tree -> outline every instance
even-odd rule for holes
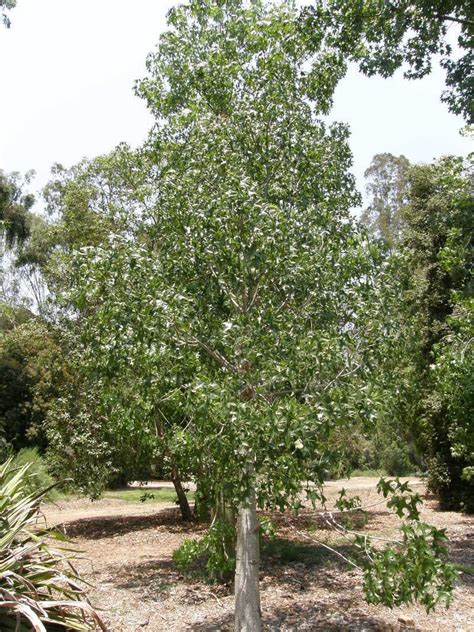
[[[305,7],[302,12],[302,25],[317,50],[324,50],[337,66],[341,77],[344,73],[347,61],[355,61],[367,76],[378,74],[387,78],[404,65],[404,76],[411,79],[421,78],[430,73],[434,56],[441,55],[441,66],[446,70],[446,90],[441,97],[453,113],[462,115],[469,124],[473,119],[473,84],[472,80],[474,23],[470,0],[362,0],[331,0],[327,2],[318,0],[313,4]],[[457,60],[447,39],[448,30],[454,23],[461,29],[457,42],[462,54]]]
[[[399,324],[380,344],[385,347],[385,363],[381,372],[380,387],[386,395],[378,412],[378,426],[383,427],[387,418],[399,437],[403,437],[416,446],[428,469],[431,489],[439,494],[441,507],[453,509],[472,509],[472,490],[463,472],[472,465],[472,449],[469,438],[472,431],[472,396],[468,375],[472,369],[471,342],[469,332],[472,315],[472,175],[469,159],[446,157],[430,165],[404,166],[403,170],[398,170],[398,159],[376,156],[369,172],[378,178],[371,188],[375,192],[373,201],[363,218],[376,236],[387,234],[388,218],[398,227],[385,263],[393,272],[386,276],[387,287],[397,288],[396,303],[392,303],[392,321]],[[391,169],[385,168],[387,159]]]
[[[66,388],[54,405],[54,411],[48,418],[49,457],[56,471],[68,474],[76,487],[94,496],[99,495],[106,484],[125,484],[131,480],[147,480],[153,473],[174,478],[186,518],[190,518],[191,512],[172,461],[172,456],[166,448],[166,437],[157,438],[155,431],[157,419],[146,418],[141,402],[142,393],[132,416],[131,405],[137,395],[132,386],[139,382],[144,387],[145,381],[140,381],[140,366],[122,377],[102,375],[100,383],[95,378],[81,372],[81,359],[75,349],[81,349],[81,325],[88,312],[95,308],[90,303],[84,313],[79,308],[72,319],[70,305],[62,301],[61,293],[70,286],[73,270],[73,253],[82,247],[108,245],[113,235],[135,235],[146,197],[146,178],[148,171],[144,155],[122,144],[109,154],[83,161],[69,169],[55,164],[52,180],[44,190],[49,220],[44,237],[34,233],[17,258],[17,264],[28,267],[37,266],[48,283],[51,299],[68,352],[63,359],[68,369],[77,379]],[[98,455],[106,456],[100,464]]]
[[[16,6],[16,0],[0,0],[0,16],[1,20],[6,27],[9,28],[11,24],[9,17],[7,12]]]
[[[8,329],[0,332],[0,431],[4,445],[16,451],[25,447],[36,447],[43,452],[46,447],[45,420],[49,409],[67,380],[64,374],[61,359],[61,349],[55,333],[46,324],[29,313],[24,314],[24,309],[18,308],[13,310],[2,310],[8,317]],[[17,319],[20,323],[26,316],[27,320],[21,324],[9,325]]]
[[[16,250],[25,243],[30,234],[32,215],[30,210],[34,203],[34,195],[24,192],[24,186],[30,183],[34,172],[28,172],[22,181],[19,173],[6,174],[0,169],[0,279],[2,300],[18,301],[20,292],[19,281],[15,276],[12,264]]]
[[[5,241],[6,248],[11,249],[14,245],[24,242],[29,235],[30,231],[30,210],[34,203],[34,196],[29,193],[25,194],[23,190],[25,185],[29,184],[34,174],[32,170],[25,175],[23,182],[19,173],[6,174],[0,170],[0,235]]]
[[[407,158],[403,155],[398,157],[388,153],[375,155],[369,167],[364,174],[367,181],[366,189],[369,196],[369,205],[363,212],[361,218],[363,222],[367,227],[372,235],[382,240],[389,249],[393,249],[401,241],[403,234],[403,208],[408,204],[408,175],[410,164]]]
[[[371,307],[373,260],[349,213],[356,200],[346,128],[338,123],[327,128],[316,116],[327,109],[332,87],[323,70],[317,78],[306,76],[307,38],[297,25],[295,10],[286,3],[194,1],[169,13],[170,30],[161,36],[159,49],[148,58],[149,76],[137,84],[137,93],[146,99],[156,121],[146,146],[149,191],[138,212],[134,204],[121,207],[130,229],[77,253],[68,299],[82,316],[83,364],[113,401],[119,396],[110,383],[125,384],[131,423],[155,421],[157,435],[170,432],[174,452],[198,483],[199,493],[222,505],[236,520],[236,630],[260,630],[258,526],[257,507],[298,509],[303,484],[314,501],[321,497],[321,485],[331,457],[331,438],[368,404],[353,378],[364,370],[364,359],[372,350],[364,328]],[[409,599],[422,594],[433,578],[425,575],[396,599]],[[367,573],[367,586],[372,599],[388,600],[376,587],[387,585]],[[421,564],[415,554],[417,568],[436,568],[437,579],[444,574],[439,565]],[[436,533],[427,549],[441,541]],[[371,332],[383,330],[372,321]],[[409,563],[400,554],[400,565]],[[442,584],[449,594],[449,580]]]
[[[431,487],[439,494],[442,507],[473,510],[471,485],[463,476],[463,470],[472,464],[472,456],[468,439],[472,431],[472,393],[467,384],[467,374],[472,369],[471,340],[468,333],[472,315],[472,235],[473,229],[472,162],[456,157],[446,157],[431,165],[414,167],[410,174],[410,202],[405,211],[406,227],[404,242],[410,253],[413,272],[413,288],[407,297],[409,308],[414,313],[418,336],[414,354],[419,374],[418,391],[418,406],[415,410],[416,420],[427,451]]]

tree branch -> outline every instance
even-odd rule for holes
[[[448,21],[460,24],[464,26],[474,27],[474,21],[466,19],[454,17],[454,16],[445,15],[438,13],[437,15],[438,19],[442,20],[443,21]]]
[[[237,375],[241,375],[239,369],[233,365],[218,351],[213,349],[208,345],[204,342],[193,336],[190,340],[191,344],[199,346],[223,368]]]

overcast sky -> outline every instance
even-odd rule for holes
[[[145,74],[145,57],[157,43],[159,33],[164,30],[166,12],[177,0],[18,0],[18,6],[11,12],[12,28],[8,30],[0,26],[0,168],[6,171],[36,170],[35,188],[45,185],[52,164],[56,161],[68,166],[86,156],[90,157],[107,152],[123,140],[134,146],[143,140],[152,121],[143,102],[133,94],[134,81]],[[435,157],[448,153],[466,154],[470,149],[470,142],[459,135],[463,120],[451,115],[439,99],[445,75],[439,69],[422,81],[406,81],[399,73],[392,79],[366,78],[353,69],[338,88],[332,118],[349,123],[352,131],[351,145],[354,155],[354,170],[362,187],[364,172],[374,154],[382,152],[403,153],[412,161],[430,161]]]

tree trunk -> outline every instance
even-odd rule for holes
[[[237,522],[237,539],[235,585],[235,632],[261,632],[261,616],[259,586],[259,564],[260,560],[259,541],[259,528],[256,507],[255,490],[252,488],[247,501],[239,506]]]
[[[191,509],[185,492],[183,488],[176,468],[173,468],[172,475],[172,479],[178,499],[179,507],[184,521],[189,521],[193,519],[193,514]]]

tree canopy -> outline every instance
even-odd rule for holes
[[[473,119],[473,53],[474,21],[472,17],[472,3],[468,0],[398,0],[394,1],[376,0],[330,0],[326,2],[317,0],[303,9],[302,23],[317,50],[324,49],[337,65],[340,75],[344,74],[347,61],[355,61],[363,72],[369,76],[377,74],[387,78],[403,66],[405,78],[414,79],[423,77],[430,73],[434,59],[439,55],[441,65],[446,71],[446,88],[441,97],[453,113],[462,115],[469,124]],[[461,54],[457,55],[448,39],[448,30],[455,24],[460,31],[456,41]]]

